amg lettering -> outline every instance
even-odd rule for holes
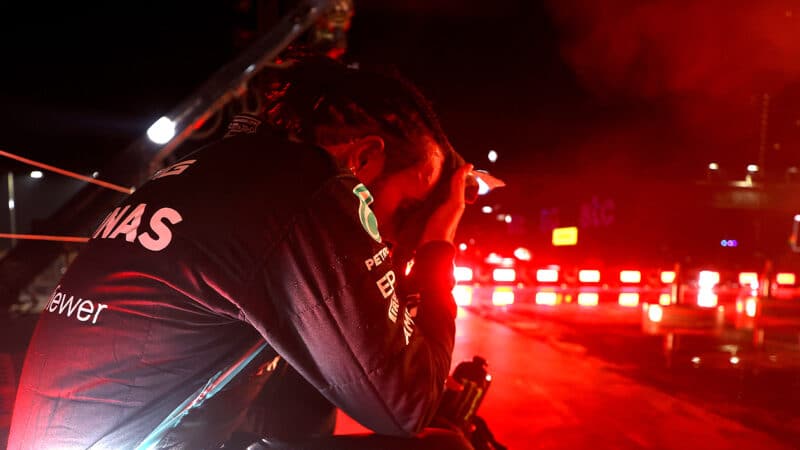
[[[147,203],[137,204],[129,213],[130,205],[117,208],[109,214],[94,233],[93,238],[98,239],[114,239],[123,234],[127,242],[137,242],[146,249],[152,251],[160,251],[166,248],[172,241],[173,233],[169,225],[179,224],[183,219],[179,212],[172,208],[166,207],[158,209],[150,218],[148,223],[149,229],[139,233],[142,223],[142,219],[147,210]]]
[[[404,315],[404,319],[403,326],[405,341],[406,345],[408,345],[411,337],[414,331],[414,322],[410,313],[406,308]]]
[[[73,295],[69,295],[60,291],[61,286],[59,284],[45,307],[45,311],[53,312],[70,318],[74,313],[76,319],[81,322],[87,322],[91,320],[92,325],[97,323],[100,313],[107,308],[107,304],[96,303],[88,299],[77,298]]]

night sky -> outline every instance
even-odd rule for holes
[[[474,1],[456,0],[356,1],[356,15],[350,35],[349,59],[395,64],[429,95],[457,149],[483,167],[486,153],[493,148],[501,155],[493,170],[516,181],[537,176],[605,176],[694,180],[703,176],[709,161],[716,161],[733,176],[758,159],[763,140],[768,171],[779,174],[800,161],[800,6],[795,0],[748,1],[520,0]],[[0,47],[2,81],[0,88],[0,148],[78,171],[90,172],[145,132],[148,126],[189,94],[238,51],[232,35],[248,18],[235,12],[234,1],[197,2],[112,2],[101,6],[35,3],[3,5]],[[762,137],[764,94],[770,95],[767,133]]]

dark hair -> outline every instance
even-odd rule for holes
[[[266,92],[267,99],[262,114],[268,123],[298,140],[323,146],[346,143],[369,134],[377,134],[386,141],[387,170],[396,171],[415,165],[427,157],[424,146],[418,145],[422,139],[431,138],[437,143],[449,160],[456,156],[429,102],[416,86],[391,68],[356,68],[328,58],[316,57],[295,61],[286,68],[279,70],[279,77]]]

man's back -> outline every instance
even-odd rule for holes
[[[193,437],[226,435],[244,407],[227,405],[225,417],[199,420],[209,403],[229,400],[222,393],[229,380],[239,374],[266,379],[276,355],[244,315],[254,310],[267,317],[270,305],[251,283],[279,240],[286,237],[292,216],[326,180],[336,175],[336,167],[322,150],[284,142],[263,135],[230,137],[157,174],[107,216],[50,297],[32,340],[20,384],[9,448],[126,448],[150,435],[152,443],[175,441],[188,448],[185,429],[194,422],[206,424],[203,430],[190,430]]]

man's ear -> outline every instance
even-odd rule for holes
[[[385,160],[385,145],[384,141],[381,137],[374,135],[370,135],[355,141],[352,145],[348,160],[348,166],[363,183],[368,184],[377,179],[379,175],[383,172]]]

